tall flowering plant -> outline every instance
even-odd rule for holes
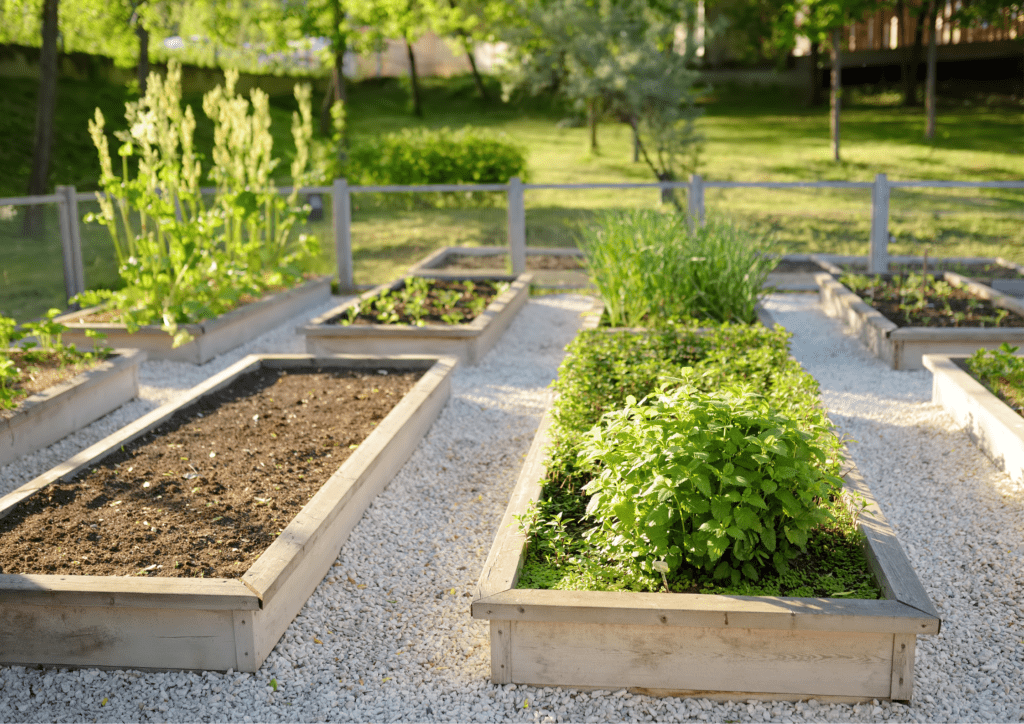
[[[103,304],[134,332],[140,325],[157,323],[174,338],[175,347],[191,339],[180,324],[214,317],[237,306],[244,296],[259,296],[270,288],[290,285],[301,278],[304,264],[317,253],[316,239],[294,231],[295,223],[306,213],[298,198],[298,188],[310,182],[309,149],[312,132],[309,86],[295,86],[299,109],[291,120],[296,153],[291,169],[294,190],[286,197],[279,194],[271,176],[279,161],[272,156],[273,140],[270,131],[269,98],[256,88],[248,100],[235,94],[238,73],[227,70],[225,84],[206,94],[202,107],[214,124],[214,144],[208,178],[216,184],[215,194],[208,200],[199,188],[204,169],[194,146],[195,117],[190,106],[181,107],[181,65],[171,61],[166,78],[151,74],[144,98],[126,105],[127,129],[113,133],[120,142],[121,174],[115,174],[102,113],[98,108],[88,128],[98,151],[101,170],[98,213],[86,217],[107,226],[115,247],[124,289],[87,291],[76,300],[86,305]],[[132,158],[137,162],[137,174],[131,175]]]

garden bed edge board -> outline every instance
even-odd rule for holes
[[[138,395],[139,366],[147,357],[141,350],[120,349],[93,367],[60,384],[53,386],[22,401],[12,418],[0,418],[0,466],[6,465],[21,456],[48,446],[111,412]]]
[[[532,274],[523,274],[518,277],[462,273],[457,279],[476,281],[509,281],[510,288],[493,298],[485,309],[469,323],[450,325],[433,323],[424,326],[379,324],[353,325],[327,324],[328,320],[345,313],[350,307],[376,296],[384,291],[398,289],[408,277],[402,277],[388,284],[380,285],[342,304],[296,328],[296,333],[305,337],[307,353],[318,355],[351,354],[409,354],[450,355],[469,365],[476,365],[496,343],[528,300]],[[445,279],[432,273],[417,275],[429,279]]]
[[[80,346],[92,343],[85,330],[95,330],[106,335],[106,343],[116,347],[145,349],[150,360],[167,360],[189,362],[200,365],[269,331],[308,307],[325,302],[330,298],[331,278],[323,277],[274,294],[236,308],[220,316],[197,323],[180,324],[179,329],[186,330],[193,336],[193,340],[176,348],[172,347],[173,338],[157,325],[145,325],[133,333],[128,333],[126,325],[119,323],[86,323],[75,321],[98,308],[92,308],[60,315],[55,320],[69,328],[63,335],[64,342],[74,342]]]
[[[343,543],[365,509],[410,456],[450,396],[450,375],[457,362],[453,357],[347,357],[317,358],[307,355],[251,355],[191,390],[183,399],[169,402],[0,499],[0,518],[16,504],[57,479],[67,479],[154,428],[203,395],[230,385],[238,376],[265,366],[284,368],[335,367],[341,369],[422,369],[424,375],[327,481],[240,579],[148,578],[133,577],[0,574],[0,663],[20,665],[91,666],[117,668],[256,671],[334,562]]]
[[[932,372],[932,402],[941,405],[968,434],[979,448],[1001,469],[1017,482],[1024,480],[1024,419],[959,365],[954,358],[948,355],[929,354],[924,357],[924,366]]]
[[[899,327],[834,278],[830,273],[816,275],[819,291],[819,304],[827,316],[839,319],[854,332],[873,354],[897,370],[923,370],[923,355],[931,353],[961,355],[968,355],[980,348],[997,348],[1004,342],[1016,345],[1024,345],[1024,328],[955,328]],[[987,290],[988,298],[996,304],[1015,311],[1019,306],[1024,314],[1024,307],[1011,298],[976,282],[970,282],[971,289],[982,288]],[[948,271],[947,276],[963,278]]]
[[[869,562],[888,598],[880,601],[651,593],[520,590],[515,588],[526,553],[526,536],[519,531],[517,518],[540,496],[551,422],[550,411],[541,423],[481,573],[471,607],[472,617],[490,621],[491,679],[493,683],[631,690],[667,695],[712,696],[725,699],[911,700],[913,688],[913,663],[917,635],[938,633],[941,622],[880,509],[870,496],[861,520]],[[848,486],[869,497],[871,493],[853,468],[844,475]]]

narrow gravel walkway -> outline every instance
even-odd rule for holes
[[[582,296],[533,297],[494,351],[478,367],[455,370],[452,400],[404,468],[357,525],[334,566],[258,673],[159,673],[0,667],[0,721],[681,721],[1024,721],[1024,492],[990,463],[930,400],[930,373],[891,372],[818,311],[811,295],[775,295],[767,303],[780,322],[794,332],[793,353],[821,383],[823,399],[841,430],[854,440],[851,452],[895,528],[944,620],[942,635],[920,639],[914,704],[724,703],[692,699],[658,699],[621,692],[587,692],[490,685],[487,625],[469,618],[469,597],[540,416],[550,398],[548,385],[588,303]],[[145,363],[142,399],[46,451],[0,469],[1,494],[253,350],[302,351],[292,331],[298,318],[242,349],[199,368],[172,363]]]

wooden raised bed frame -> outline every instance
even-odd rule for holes
[[[454,278],[429,274],[416,275],[429,279],[444,279],[455,278],[474,281],[510,281],[509,289],[494,298],[481,314],[468,323],[452,325],[429,323],[422,327],[391,324],[365,324],[351,325],[327,324],[328,320],[345,314],[349,308],[384,291],[400,289],[407,277],[402,277],[389,284],[381,285],[317,317],[296,329],[296,333],[306,337],[306,351],[315,355],[350,354],[421,354],[450,355],[467,364],[474,365],[492,348],[527,301],[532,280],[532,274],[523,274],[518,277],[485,275],[463,273]]]
[[[967,432],[974,441],[996,465],[1016,481],[1024,480],[1024,419],[970,374],[965,368],[963,358],[937,354],[924,356],[924,366],[933,373],[932,401],[942,406]]]
[[[229,385],[236,377],[259,368],[420,369],[426,373],[312,498],[240,579],[226,579],[0,574],[0,664],[117,667],[121,668],[256,671],[329,569],[350,532],[374,497],[387,485],[413,451],[450,396],[450,374],[456,363],[454,358],[380,357],[318,359],[307,355],[251,355],[191,390],[186,399],[161,407],[0,499],[0,518],[16,504],[56,480],[72,476],[149,431],[203,395]]]
[[[63,383],[51,387],[22,401],[11,418],[0,417],[0,465],[4,465],[21,456],[45,447],[82,428],[131,400],[138,394],[138,367],[146,358],[145,353],[137,350],[115,350],[114,354],[88,370]]]
[[[995,349],[1005,342],[1017,346],[1024,345],[1024,328],[960,328],[900,327],[888,319],[829,274],[823,273],[815,276],[819,290],[819,302],[826,314],[839,319],[852,329],[873,354],[897,370],[923,370],[923,355],[932,353],[960,355],[968,355],[980,348]],[[971,291],[998,306],[1024,317],[1024,306],[1017,300],[953,272],[945,272],[944,278],[952,284],[966,284]]]
[[[114,347],[145,349],[150,360],[169,360],[204,364],[218,355],[231,350],[271,330],[308,307],[328,301],[330,297],[331,278],[324,277],[239,307],[218,317],[193,324],[178,325],[193,336],[193,340],[176,348],[172,347],[173,338],[157,325],[146,325],[133,333],[128,333],[126,325],[118,323],[85,323],[77,320],[100,308],[91,308],[58,316],[56,320],[68,328],[62,337],[65,342],[81,345],[92,343],[84,331],[93,330],[103,333],[107,344]]]
[[[868,506],[860,516],[868,562],[886,599],[860,600],[652,593],[537,590],[515,588],[527,551],[527,537],[519,531],[518,519],[542,493],[551,418],[548,413],[540,425],[484,566],[472,605],[472,617],[490,621],[491,675],[492,683],[630,690],[653,695],[697,696],[718,699],[818,700],[848,702],[882,699],[911,700],[916,636],[939,633],[941,621],[864,480],[853,467],[843,476],[848,489],[862,495]],[[595,327],[599,314],[590,316],[585,326]]]

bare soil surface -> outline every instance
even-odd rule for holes
[[[1011,311],[996,324],[994,318],[1000,308],[962,288],[955,287],[946,296],[928,295],[925,306],[914,305],[911,300],[904,301],[890,284],[883,283],[858,292],[859,296],[898,326],[933,327],[951,328],[956,327],[972,328],[985,327],[1016,328],[1024,327],[1024,318]]]
[[[103,359],[95,359],[91,361],[68,363],[61,360],[58,355],[52,354],[45,355],[37,351],[28,353],[10,350],[7,355],[21,372],[13,387],[16,391],[14,399],[18,402],[56,385],[69,380],[99,363]],[[8,410],[0,410],[0,419],[10,419],[17,413],[18,407]]]
[[[773,270],[773,273],[806,273],[811,274],[826,271],[818,264],[811,261],[796,261],[781,259]]]
[[[231,387],[205,397],[156,429],[68,482],[55,482],[18,505],[0,522],[0,573],[240,578],[351,453],[419,379],[423,372],[283,371],[266,369],[240,377]]]
[[[440,269],[451,270],[505,270],[509,268],[509,258],[507,254],[501,254],[482,256],[457,254],[448,256]],[[526,259],[526,267],[528,271],[563,271],[583,269],[582,257],[572,255],[537,254],[527,254]]]
[[[1017,279],[1024,278],[1016,269],[997,264],[967,265],[960,263],[949,263],[940,259],[928,261],[927,274],[933,274],[949,271],[977,280],[990,279]],[[922,264],[891,263],[890,272],[896,274],[922,273],[924,269]],[[844,264],[838,265],[850,274],[867,274],[867,266],[858,264]]]
[[[405,295],[402,289],[361,303],[358,314],[352,317],[345,313],[328,320],[327,324],[373,325],[386,324],[416,325],[420,323],[437,323],[448,324],[469,323],[482,312],[495,296],[508,285],[489,281],[445,280],[430,279],[428,283],[425,298],[415,294]]]

